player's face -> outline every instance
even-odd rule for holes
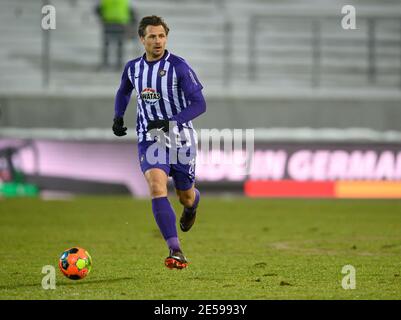
[[[140,38],[143,44],[146,52],[147,58],[151,60],[156,60],[162,57],[164,53],[167,40],[167,36],[163,26],[154,26],[148,25],[145,30],[145,36]]]

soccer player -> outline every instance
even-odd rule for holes
[[[117,92],[115,100],[115,111],[113,129],[114,134],[118,136],[125,136],[127,129],[124,125],[123,117],[131,96],[132,90],[136,90],[137,110],[137,123],[136,128],[138,139],[138,152],[141,169],[148,184],[152,201],[152,209],[157,224],[166,242],[170,252],[164,263],[170,269],[176,268],[181,269],[187,267],[188,262],[181,248],[177,233],[176,220],[176,215],[168,199],[167,187],[168,177],[172,177],[178,198],[184,208],[180,220],[180,229],[185,232],[189,231],[195,222],[197,208],[199,204],[200,194],[194,185],[195,175],[196,134],[191,121],[206,111],[206,103],[202,93],[203,86],[199,81],[195,73],[185,60],[169,52],[166,48],[169,29],[161,17],[153,16],[143,17],[139,24],[138,33],[145,50],[143,55],[127,63],[123,72],[120,86]],[[154,154],[153,149],[154,145],[163,141],[165,136],[165,152],[159,148]],[[151,159],[155,155],[160,156],[164,160],[155,162]],[[179,154],[178,161],[172,161],[175,151]],[[189,149],[189,158],[179,156],[188,154]],[[182,158],[190,160],[185,162]]]

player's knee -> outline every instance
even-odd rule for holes
[[[186,208],[192,207],[193,204],[195,199],[194,198],[190,193],[186,193],[184,194],[180,194],[179,199],[180,202],[184,207],[188,207]]]
[[[150,181],[149,184],[150,193],[152,197],[158,197],[167,196],[167,186],[162,183],[163,182],[156,180],[152,180],[154,181]]]

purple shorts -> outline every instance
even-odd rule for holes
[[[182,148],[175,151],[176,156],[172,155],[172,150],[166,147],[162,148],[155,148],[153,141],[144,141],[139,143],[138,144],[138,153],[140,166],[143,173],[152,168],[158,168],[163,170],[167,175],[172,177],[174,182],[175,188],[178,190],[187,190],[193,187],[195,179],[195,168],[196,154],[190,155],[190,148]],[[185,152],[185,156],[180,157],[179,154],[183,154]],[[158,151],[162,150],[162,152]]]

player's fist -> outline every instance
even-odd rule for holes
[[[149,121],[147,127],[147,131],[149,131],[153,129],[161,129],[165,132],[168,132],[169,130],[169,120],[155,120],[153,121]]]
[[[122,136],[126,135],[127,128],[125,127],[124,126],[124,122],[122,117],[117,117],[113,119],[113,124],[112,129],[115,135],[118,136]]]

